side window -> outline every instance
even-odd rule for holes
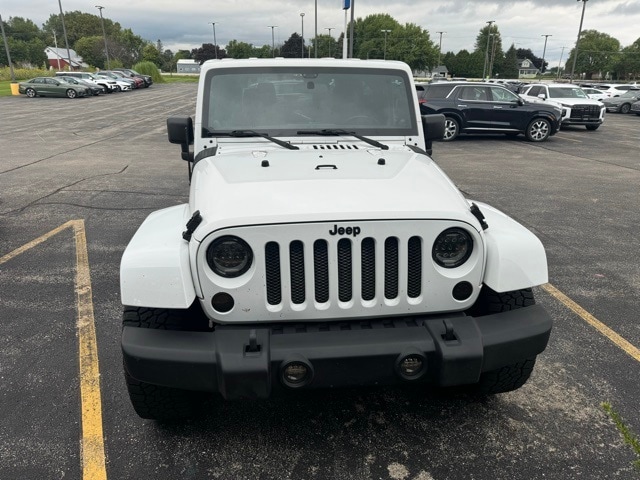
[[[535,87],[531,87],[527,93],[527,95],[536,97],[540,94],[544,92],[542,92],[542,87],[538,86],[533,86]]]
[[[506,89],[497,87],[492,87],[490,88],[492,99],[493,101],[506,102],[510,102],[517,101],[518,97],[514,94]]]
[[[463,100],[484,101],[488,100],[487,97],[486,88],[482,86],[466,86],[461,88],[461,92],[459,98]]]

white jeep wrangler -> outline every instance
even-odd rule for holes
[[[442,115],[421,116],[410,69],[401,62],[321,59],[248,59],[205,62],[201,70],[195,117],[168,118],[168,141],[182,145],[182,158],[190,162],[190,203],[160,210],[147,217],[125,250],[121,265],[121,294],[124,307],[122,341],[126,382],[134,408],[142,418],[164,419],[191,415],[202,402],[202,393],[215,392],[227,399],[260,398],[294,389],[409,383],[441,387],[465,385],[486,395],[518,389],[529,379],[537,355],[545,349],[553,324],[547,312],[534,302],[531,287],[547,282],[546,256],[542,244],[531,232],[501,212],[485,204],[467,200],[430,157],[431,140],[443,137],[444,121]]]

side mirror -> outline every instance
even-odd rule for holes
[[[432,141],[442,139],[445,133],[445,116],[442,114],[421,115],[423,129],[425,140],[426,151],[428,155],[432,155]]]
[[[546,94],[542,93],[538,95],[537,96],[537,97],[543,100],[546,100],[547,97]]]
[[[525,101],[521,98],[520,97],[517,101],[517,103],[519,106],[523,106],[525,105]]]
[[[188,147],[194,143],[194,135],[193,122],[191,117],[169,117],[167,120],[167,130],[169,142],[172,143],[181,145],[181,156],[183,160],[193,161],[193,156]]]
[[[425,139],[426,140],[437,140],[442,139],[445,133],[445,116],[442,114],[432,114],[428,115],[421,115],[422,123]]]

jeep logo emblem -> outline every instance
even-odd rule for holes
[[[361,228],[356,226],[352,227],[351,226],[347,227],[339,227],[336,225],[334,225],[333,230],[329,230],[329,234],[333,236],[338,235],[352,235],[355,237],[361,233]]]

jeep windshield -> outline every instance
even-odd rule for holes
[[[361,135],[390,137],[418,135],[418,128],[413,100],[413,82],[403,71],[367,68],[355,68],[278,66],[258,68],[222,68],[209,71],[204,85],[205,91],[202,119],[202,135],[206,137],[226,136],[235,131],[256,131],[272,136],[299,136],[299,131],[343,130]]]

